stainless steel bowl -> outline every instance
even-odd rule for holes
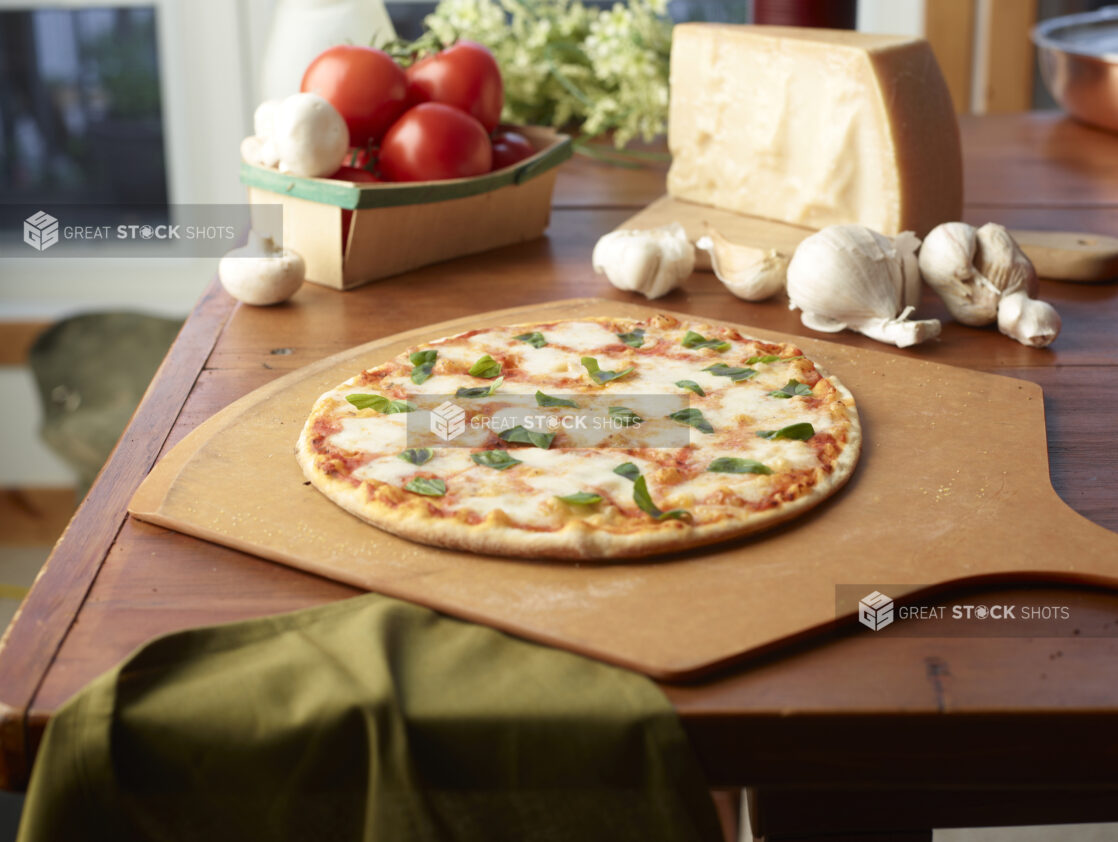
[[[1054,18],[1040,23],[1032,30],[1032,40],[1036,44],[1042,77],[1052,96],[1072,116],[1084,122],[1118,133],[1118,6],[1110,6],[1094,12]]]

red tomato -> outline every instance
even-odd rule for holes
[[[406,107],[407,79],[404,72],[387,53],[370,47],[351,45],[342,45],[328,48],[310,63],[302,79],[301,91],[317,93],[329,101],[345,120],[349,129],[351,146],[362,147],[369,141],[378,139]]]
[[[487,132],[493,131],[498,124],[503,104],[503,85],[498,65],[491,52],[481,44],[462,39],[450,47],[420,60],[408,68],[407,73],[409,102],[438,102],[459,108],[479,120]]]
[[[375,174],[365,169],[348,166],[342,166],[327,178],[338,180],[370,183],[382,181]]]
[[[379,167],[383,176],[389,181],[426,181],[476,176],[490,171],[492,152],[488,136],[481,123],[461,110],[439,103],[422,103],[408,110],[386,133],[381,144]]]
[[[513,165],[533,155],[536,151],[528,139],[515,131],[507,130],[502,130],[495,133],[492,138],[492,170],[498,170]]]

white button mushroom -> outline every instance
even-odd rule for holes
[[[242,141],[241,148],[242,159],[248,163],[268,168],[274,168],[278,165],[279,157],[272,140],[275,122],[275,115],[281,104],[281,100],[267,100],[259,105],[254,113],[254,135],[247,137]]]
[[[289,299],[303,283],[305,274],[305,264],[300,255],[291,250],[277,247],[273,240],[251,231],[246,246],[231,251],[220,260],[218,270],[219,278],[226,291],[239,300],[250,305],[263,306],[280,303]]]
[[[319,177],[333,174],[342,163],[349,146],[349,134],[345,121],[334,107],[321,96],[311,93],[300,93],[287,97],[274,113],[274,124],[271,139],[278,154],[280,171],[303,177]]]
[[[343,118],[328,101],[316,94],[299,93],[282,100],[269,100],[260,104],[254,114],[254,135],[245,138],[241,145],[241,156],[246,163],[268,168],[278,168],[282,172],[305,177],[319,177],[331,175],[342,165],[349,146],[348,130]]]

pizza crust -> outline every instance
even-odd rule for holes
[[[337,390],[327,393],[316,403],[298,441],[295,453],[304,473],[315,488],[351,514],[383,530],[415,542],[483,554],[533,559],[586,560],[626,559],[680,551],[751,534],[782,524],[817,506],[844,485],[854,473],[863,441],[855,398],[839,380],[814,365],[814,369],[836,389],[846,423],[841,449],[827,471],[817,470],[814,482],[805,490],[769,508],[732,513],[714,522],[694,523],[684,520],[656,520],[647,516],[627,517],[623,529],[598,527],[574,515],[557,529],[523,528],[499,508],[471,521],[466,515],[467,506],[457,512],[446,512],[437,498],[429,498],[369,479],[357,482],[351,475],[326,469],[322,452],[316,444],[315,424]],[[505,327],[504,331],[527,332],[556,324],[552,322]],[[446,348],[457,336],[422,346]],[[584,319],[572,321],[611,323],[634,320]],[[712,330],[711,326],[698,323],[681,327]]]

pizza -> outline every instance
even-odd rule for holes
[[[329,499],[370,524],[416,542],[494,555],[562,559],[607,559],[651,555],[733,538],[776,525],[813,507],[840,488],[855,470],[862,435],[854,397],[835,377],[824,372],[795,345],[747,337],[732,327],[688,322],[663,313],[646,319],[589,318],[477,329],[419,345],[330,389],[315,402],[297,443],[297,457],[307,479]]]

